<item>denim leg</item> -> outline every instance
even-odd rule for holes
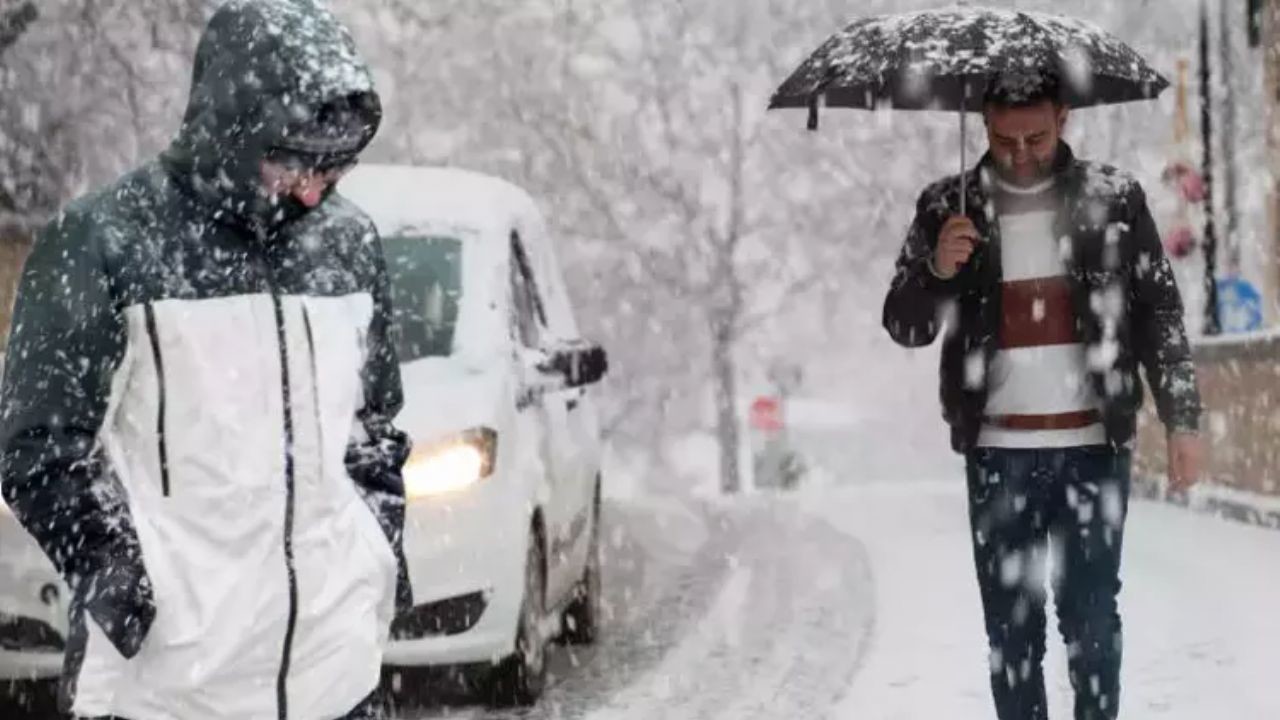
[[[1050,480],[1040,465],[1040,455],[1032,450],[978,449],[968,455],[969,506],[975,562],[989,640],[991,684],[997,715],[1000,720],[1048,720],[1042,665],[1045,651],[1045,591]]]
[[[1075,720],[1113,720],[1118,716],[1120,691],[1119,679],[1122,651],[1121,621],[1116,601],[1122,584],[1119,577],[1123,532],[1129,496],[1131,455],[1128,451],[1100,447],[1065,450],[1057,460],[1060,465],[1058,507],[1051,528],[1056,563],[1053,581],[1060,630],[1066,644],[1070,679],[1075,692]]]

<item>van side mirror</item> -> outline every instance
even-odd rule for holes
[[[566,385],[569,389],[582,387],[600,382],[607,373],[608,369],[607,353],[601,346],[584,342],[566,343],[550,350],[546,362],[538,368],[542,371],[559,375],[564,378]]]
[[[600,382],[608,371],[607,353],[601,346],[581,341],[574,341],[556,344],[547,348],[538,350],[524,349],[519,352],[524,368],[524,379],[516,405],[522,409],[546,395],[583,387]]]

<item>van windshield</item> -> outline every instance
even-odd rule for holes
[[[390,281],[399,360],[405,362],[426,357],[444,357],[452,354],[462,288],[461,278],[462,244],[459,239],[448,237],[412,235],[395,235],[383,239],[383,248]]]

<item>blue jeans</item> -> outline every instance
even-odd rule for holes
[[[1122,635],[1116,599],[1121,587],[1119,575],[1123,530],[1130,488],[1131,452],[1103,446],[1062,449],[1028,450],[981,448],[966,455],[972,540],[990,650],[991,685],[999,720],[1046,720],[1048,716],[1042,667],[1046,641],[1045,590],[1050,553],[1054,570],[1052,580],[1060,630],[1067,647],[1070,680],[1075,692],[1075,720],[1114,720],[1118,715]]]

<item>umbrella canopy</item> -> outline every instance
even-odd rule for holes
[[[1088,22],[1042,13],[962,7],[950,9],[872,17],[855,22],[828,40],[789,77],[774,94],[769,108],[810,108],[810,126],[815,128],[818,105],[871,109],[890,107],[898,109],[981,111],[984,97],[995,82],[1002,83],[1005,96],[1016,93],[1020,84],[1035,88],[1048,72],[1058,79],[1062,101],[1072,108],[1155,98],[1169,83],[1128,45]]]

